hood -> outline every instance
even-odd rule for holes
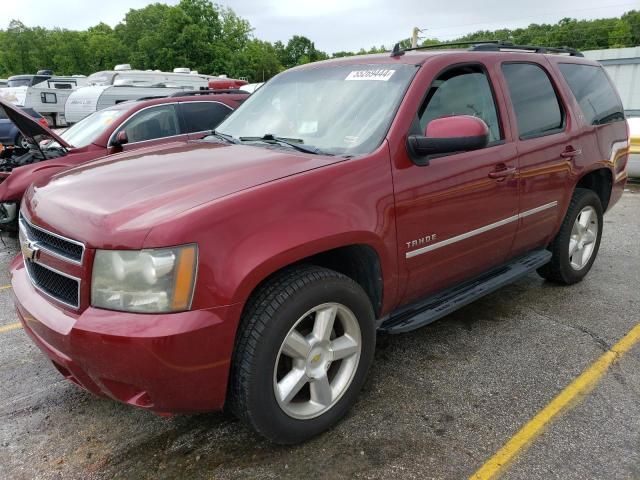
[[[43,226],[49,226],[60,234],[85,241],[92,246],[119,245],[130,248],[137,248],[151,228],[168,221],[173,221],[182,213],[198,206],[252,187],[345,160],[341,157],[313,155],[280,149],[243,145],[232,145],[204,142],[176,142],[108,157],[78,166],[55,176],[47,183],[35,183],[25,198],[25,206],[31,217]]]
[[[48,128],[41,125],[34,119],[6,101],[0,99],[0,109],[2,109],[7,117],[15,124],[25,138],[30,139],[33,144],[36,145],[39,143],[35,140],[35,136],[42,136],[50,138],[56,141],[58,144],[67,149],[74,148]]]

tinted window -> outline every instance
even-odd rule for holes
[[[221,103],[207,102],[194,102],[192,103],[184,103],[180,104],[186,128],[186,133],[200,132],[215,129],[232,110],[231,108]]]
[[[596,125],[625,120],[624,109],[616,93],[602,68],[597,66],[573,64],[560,64],[560,69],[577,101],[588,124]]]
[[[420,126],[423,133],[429,122],[439,117],[455,115],[471,115],[481,119],[489,126],[490,135],[489,142],[501,139],[500,128],[495,104],[489,80],[479,67],[466,67],[448,71],[433,82],[428,93],[426,101],[419,111]]]
[[[136,114],[121,127],[117,132],[125,130],[127,134],[129,143],[133,143],[143,141],[178,135],[179,133],[177,116],[173,105],[165,105],[146,109],[141,111]]]
[[[540,67],[533,64],[517,63],[503,64],[502,69],[507,82],[513,107],[516,115],[519,134],[520,138],[529,138],[554,133],[563,128],[563,116],[556,93],[546,72]]]

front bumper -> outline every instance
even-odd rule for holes
[[[150,315],[115,312],[90,308],[79,314],[74,314],[49,302],[33,288],[27,276],[22,259],[19,255],[13,262],[11,268],[13,289],[18,316],[27,334],[65,377],[92,393],[160,413],[180,413],[219,410],[224,404],[236,326],[241,310],[239,305],[173,314]]]

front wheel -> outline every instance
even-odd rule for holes
[[[546,265],[540,268],[538,272],[543,278],[558,283],[568,285],[581,281],[587,274],[595,261],[599,248],[601,239],[603,222],[603,210],[600,199],[596,193],[589,189],[576,188],[563,223],[559,232],[548,248],[552,253],[551,261]]]
[[[375,345],[374,313],[368,297],[361,287],[351,279],[332,270],[311,266],[301,266],[285,270],[262,286],[247,304],[238,335],[231,376],[229,404],[231,411],[264,436],[276,443],[287,444],[302,442],[328,429],[343,417],[356,400],[372,361]]]

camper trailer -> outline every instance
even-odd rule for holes
[[[17,106],[31,108],[44,117],[50,126],[55,127],[65,126],[64,106],[69,96],[73,90],[86,84],[87,77],[81,75],[67,76],[56,76],[49,70],[42,70],[33,75],[18,75],[10,77],[7,81],[7,86],[0,89],[0,98]]]
[[[198,90],[207,88],[209,80],[219,78],[212,76],[200,74],[187,68],[177,68],[170,72],[163,72],[156,70],[133,70],[129,64],[115,66],[115,70],[97,72],[87,78],[86,87],[76,89],[70,96],[65,107],[65,118],[69,124],[76,123],[92,113],[102,109],[125,101],[151,97],[162,97],[186,90]]]

